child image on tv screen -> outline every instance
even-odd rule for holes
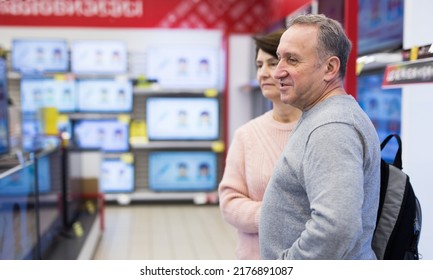
[[[38,40],[34,39],[18,39],[13,41],[12,48],[12,68],[16,71],[24,73],[45,72],[67,72],[69,65],[68,48],[65,40],[46,40],[42,39]]]
[[[134,167],[132,163],[126,162],[119,158],[117,159],[107,158],[102,161],[101,166],[101,180],[100,187],[101,191],[106,192],[129,192],[133,191],[134,187]]]
[[[72,72],[79,74],[82,73],[119,74],[127,72],[127,52],[126,45],[123,41],[107,40],[79,40],[74,42],[73,43],[71,49],[71,64]]]
[[[83,120],[77,122],[74,127],[74,138],[75,142],[79,148],[88,149],[100,149],[104,151],[126,151],[129,149],[128,136],[128,124],[124,122],[116,120]]]
[[[133,90],[131,81],[109,80],[111,79],[100,80],[97,79],[93,80],[80,80],[77,87],[78,91],[78,111],[85,112],[128,112],[132,110],[132,102],[133,96],[132,92]]]
[[[218,100],[211,98],[185,98],[148,98],[146,105],[148,134],[150,140],[214,140],[218,138],[219,132],[218,125],[219,121]]]
[[[71,80],[41,79],[27,79],[25,78],[21,80],[21,85],[20,89],[21,93],[21,107],[23,112],[37,112],[40,108],[47,107],[52,107],[57,108],[58,111],[63,112],[72,112],[76,110],[75,91],[75,82]]]
[[[198,89],[219,88],[219,65],[218,52],[216,48],[206,46],[174,47],[162,46],[160,47],[151,47],[148,51],[148,55],[147,74],[150,79],[155,79],[162,88]]]
[[[217,179],[216,168],[216,155],[211,152],[194,152],[151,152],[149,156],[149,185],[152,190],[171,191],[182,190],[189,191],[203,191],[215,189]]]

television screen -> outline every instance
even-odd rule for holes
[[[8,113],[8,96],[7,91],[8,93],[7,80],[7,68],[6,61],[2,58],[0,58],[0,155],[5,154],[9,152],[9,136]]]
[[[0,259],[5,260],[34,259],[39,259],[37,237],[38,236],[37,229],[36,205],[35,188],[35,165],[29,162],[13,168],[0,174]]]
[[[49,72],[67,72],[69,67],[68,47],[66,40],[58,39],[15,39],[12,43],[11,56],[12,70],[26,74]]]
[[[149,153],[148,171],[149,181],[149,189],[156,191],[207,191],[214,190],[217,185],[217,158],[215,153],[206,151],[155,151]]]
[[[146,109],[147,131],[149,140],[216,140],[219,136],[219,103],[216,98],[198,97],[148,97],[146,103]]]
[[[380,141],[383,141],[388,135],[393,133],[400,134],[401,122],[401,89],[397,88],[383,89],[382,84],[384,73],[383,71],[373,72],[363,74],[358,77],[358,101],[360,105],[370,118],[372,121],[377,131]],[[390,162],[394,157],[398,147],[397,142],[391,141],[387,146],[386,150],[381,153],[385,161]]]
[[[62,154],[60,148],[53,149],[55,150],[41,152],[36,155],[37,180],[39,209],[38,213],[39,229],[39,246],[42,259],[46,258],[63,226],[62,199],[62,180],[63,175],[62,164]]]
[[[37,120],[23,116],[21,131],[22,129],[22,147],[24,151],[34,151],[40,148],[40,129]]]
[[[72,80],[40,79],[35,79],[23,78],[20,85],[21,99],[21,107],[23,112],[37,112],[40,108],[47,107],[54,107],[60,112],[72,112],[76,110],[76,101],[75,82]]]
[[[114,157],[104,158],[101,163],[100,186],[100,190],[105,193],[117,193],[132,192],[134,189],[134,166],[133,161],[125,159],[121,157]]]
[[[128,151],[129,147],[129,124],[125,122],[117,120],[79,120],[74,123],[73,134],[74,141],[77,147],[81,149],[100,149],[106,152],[121,152]]]
[[[401,49],[403,41],[403,22],[404,0],[359,0],[358,33],[358,54],[362,55],[375,52],[388,51],[396,48]]]
[[[77,83],[78,101],[77,110],[81,112],[131,112],[132,110],[133,90],[131,81],[124,80],[104,79],[93,79],[89,80],[79,80]]]
[[[23,114],[21,124],[21,139],[22,149],[27,152],[37,151],[43,148],[45,144],[59,141],[57,136],[48,136],[41,134],[41,129],[39,121],[36,115],[32,114]],[[69,120],[59,119],[57,125],[59,133],[67,132],[70,136],[72,131],[71,127],[71,123]]]
[[[71,68],[73,73],[78,74],[118,74],[127,73],[128,67],[127,47],[125,42],[114,40],[78,40],[71,43]]]
[[[220,88],[220,76],[221,66],[218,49],[214,47],[204,46],[188,46],[183,47],[175,46],[160,46],[149,48],[147,54],[147,76],[149,79],[156,80],[162,88],[170,89],[216,89]]]

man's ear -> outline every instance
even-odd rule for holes
[[[329,57],[325,63],[326,63],[326,70],[324,78],[325,81],[330,81],[336,78],[339,74],[340,66],[340,62],[339,58],[335,56],[330,56],[332,57]]]

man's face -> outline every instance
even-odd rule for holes
[[[318,56],[317,35],[317,27],[306,25],[293,25],[282,36],[277,51],[278,56],[280,60],[274,72],[274,77],[279,80],[280,86],[280,97],[282,102],[293,106],[305,111],[312,107],[321,96],[325,87],[324,75],[326,71],[326,63],[322,63]]]

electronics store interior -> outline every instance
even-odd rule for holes
[[[381,140],[391,133],[401,134],[404,145],[404,162],[423,207],[424,221],[420,244],[424,259],[433,259],[433,203],[428,203],[433,196],[428,188],[432,176],[428,166],[433,166],[429,131],[425,129],[433,118],[433,81],[408,81],[405,85],[385,82],[389,68],[433,62],[431,34],[423,22],[428,21],[433,5],[431,1],[389,0],[301,0],[297,1],[259,0],[224,1],[220,0],[168,0],[161,4],[151,0],[126,0],[98,1],[44,1],[34,5],[24,1],[0,1],[0,260],[41,260],[216,259],[236,259],[237,230],[223,219],[219,206],[218,187],[223,175],[227,152],[237,128],[272,109],[272,103],[263,97],[256,77],[255,46],[253,37],[283,28],[290,17],[305,13],[322,13],[341,22],[352,42],[356,42],[355,54],[349,61],[345,89],[354,96],[372,121]],[[394,156],[393,143],[389,152],[383,151],[383,158]]]

